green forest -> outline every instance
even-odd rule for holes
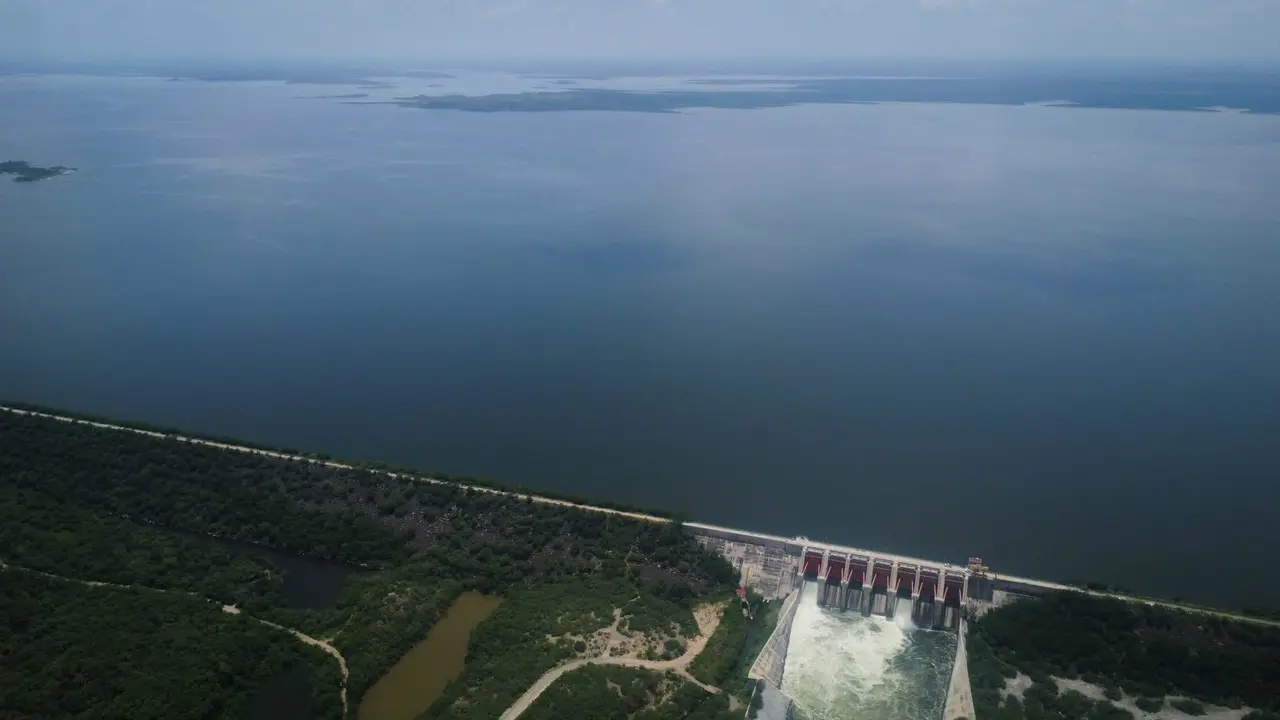
[[[729,699],[723,694],[712,695],[672,673],[617,667],[588,665],[568,673],[541,695],[522,717],[531,720],[561,720],[572,717],[599,720],[742,720],[742,710],[731,711]]]
[[[21,679],[27,691],[0,694],[0,716],[57,718],[82,716],[87,703],[93,717],[241,717],[254,694],[290,668],[305,667],[311,680],[313,717],[342,717],[341,680],[337,660],[295,639],[284,627],[331,642],[348,664],[349,717],[354,717],[361,697],[408,649],[417,644],[458,595],[470,588],[505,597],[500,609],[471,635],[465,672],[425,714],[431,717],[495,717],[545,670],[581,651],[572,642],[549,644],[546,635],[583,635],[611,625],[618,610],[622,630],[693,636],[695,604],[729,599],[738,574],[724,560],[701,549],[678,523],[653,523],[537,502],[469,487],[226,450],[169,437],[155,437],[0,411],[0,555],[6,616],[34,618],[30,624],[13,623],[0,642],[0,674]],[[338,601],[317,610],[291,606],[282,592],[285,579],[266,557],[230,549],[222,541],[235,541],[351,567]],[[260,649],[255,656],[231,650],[238,645]],[[692,683],[682,694],[709,695]],[[53,617],[37,609],[58,607]],[[110,625],[110,633],[86,630]]]
[[[197,599],[140,590],[91,588],[22,571],[0,571],[0,611],[8,622],[0,626],[0,663],[5,681],[0,683],[0,716],[16,720],[67,717],[124,718],[241,717],[249,698],[265,679],[296,665],[320,666],[329,661],[322,653],[283,634]],[[311,700],[321,712],[336,705],[337,692],[328,692]]]
[[[1113,703],[1131,697],[1140,709],[1152,713],[1168,704],[1192,715],[1203,714],[1203,702],[1231,708],[1252,707],[1260,718],[1280,710],[1280,628],[1072,592],[1061,592],[1040,599],[1015,602],[991,611],[972,624],[968,644],[969,671],[978,720],[1081,720],[1126,720],[1133,715]],[[1104,689],[1105,700],[1094,701],[1074,691],[1060,692],[1052,677],[1082,680]],[[1020,702],[1015,696],[1001,700],[1000,689],[1017,674],[1027,675],[1033,683]]]
[[[781,601],[767,603],[757,593],[748,593],[747,601],[750,611],[745,613],[739,601],[729,604],[725,609],[720,624],[704,649],[689,667],[690,674],[706,684],[723,688],[745,698],[752,696],[752,689],[748,682],[748,672],[776,626]]]
[[[658,595],[639,593],[633,583],[602,578],[589,578],[575,583],[547,583],[519,589],[510,593],[502,606],[473,632],[463,676],[449,688],[427,715],[431,718],[495,718],[513,702],[542,674],[579,652],[570,640],[548,644],[546,637],[584,636],[611,623],[613,608],[621,608],[633,630],[644,631],[673,622],[685,623],[682,632],[689,636],[697,632],[687,601],[672,601]]]

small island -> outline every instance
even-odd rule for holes
[[[14,182],[34,182],[74,172],[75,168],[62,166],[40,167],[34,166],[25,161],[2,161],[0,165],[0,175],[7,174],[15,175]]]
[[[342,100],[353,99],[360,99],[369,97],[369,93],[346,93],[344,94],[331,94],[311,95],[295,96],[300,99],[338,99]]]

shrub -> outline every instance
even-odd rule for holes
[[[1170,701],[1171,706],[1189,715],[1198,716],[1206,715],[1206,711],[1202,703],[1191,699],[1183,698]]]
[[[1164,705],[1164,698],[1153,698],[1143,697],[1136,700],[1137,707],[1145,712],[1152,713],[1160,711]]]

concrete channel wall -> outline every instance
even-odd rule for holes
[[[749,671],[749,678],[768,681],[776,687],[781,688],[792,625],[803,589],[803,583],[801,588],[791,593],[783,602],[774,631]]]
[[[759,692],[763,694],[763,704],[757,716],[757,720],[792,720],[794,713],[793,702],[781,690],[792,625],[798,608],[804,585],[802,580],[801,586],[787,596],[783,601],[775,628],[750,670],[748,676],[760,682]]]
[[[975,712],[969,676],[967,669],[967,620],[962,617],[959,624],[957,648],[946,701],[943,709],[942,720],[959,720],[963,718],[975,720]]]
[[[761,706],[756,716],[756,720],[794,720],[795,714],[793,701],[768,681],[761,681],[759,691],[762,697]]]

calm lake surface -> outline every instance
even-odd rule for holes
[[[431,628],[426,638],[403,657],[364,696],[359,705],[359,720],[411,720],[429,708],[450,682],[461,674],[464,667],[470,633],[500,606],[501,598],[468,591],[459,596],[440,620]]]
[[[282,583],[280,590],[282,596],[291,607],[306,609],[318,609],[332,606],[338,600],[347,577],[353,570],[348,566],[290,554],[259,545],[220,538],[211,540],[206,537],[205,541],[211,541],[234,553],[264,558],[281,577]]]
[[[265,559],[282,578],[281,594],[290,607],[309,609],[325,608],[334,604],[340,595],[346,578],[352,571],[349,567],[342,565],[289,554],[259,545],[231,540],[197,535],[189,535],[205,542],[212,542],[234,553]],[[311,720],[314,716],[311,706],[313,680],[311,668],[304,666],[295,666],[266,681],[254,694],[245,710],[246,720]]]
[[[71,76],[0,76],[0,159],[79,167],[78,173],[24,186],[0,180],[0,397],[682,511],[700,520],[956,561],[982,554],[997,571],[1119,583],[1141,591],[1227,604],[1280,603],[1280,575],[1269,572],[1280,476],[1280,116],[942,103],[807,106],[675,113],[470,113],[414,110],[298,96],[368,91],[379,99],[422,90]],[[533,81],[494,73],[452,81],[460,92],[520,91]]]

